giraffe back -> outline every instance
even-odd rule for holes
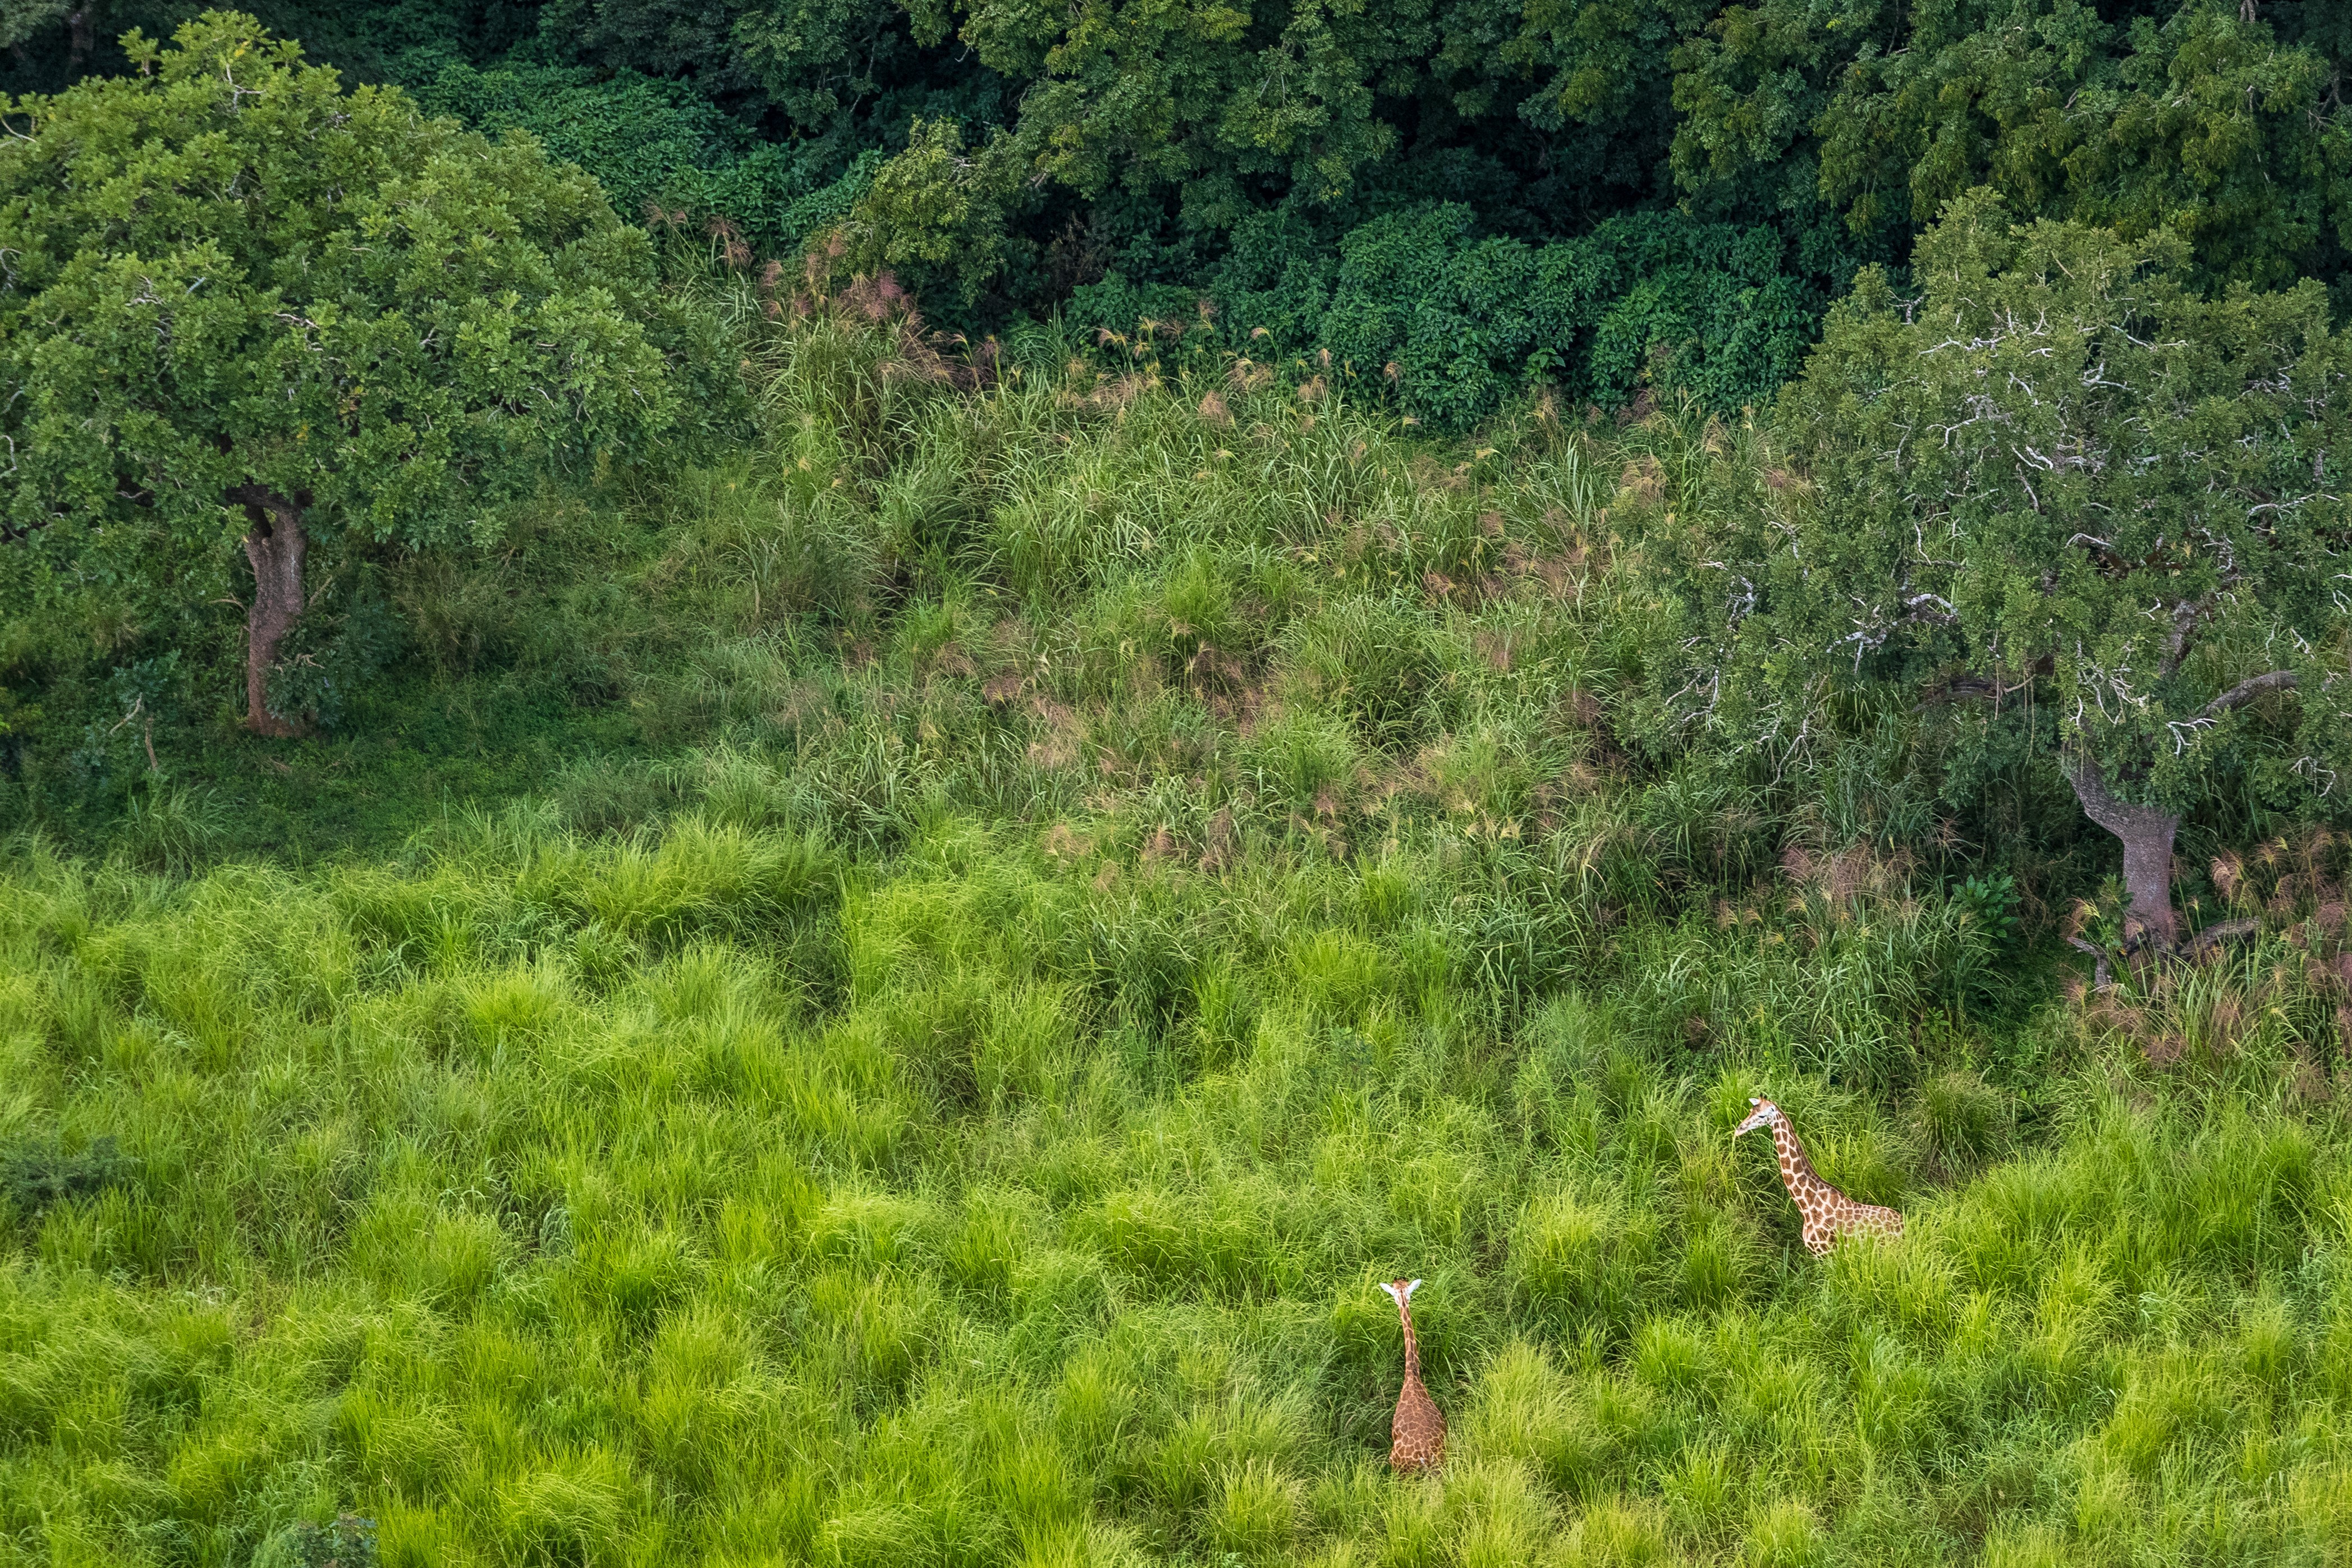
[[[1831,1200],[1822,1205],[1819,1217],[1808,1212],[1804,1225],[1804,1244],[1817,1256],[1826,1255],[1841,1237],[1867,1236],[1888,1240],[1898,1239],[1903,1233],[1903,1216],[1892,1208],[1856,1202],[1833,1188],[1827,1188]]]
[[[1401,1474],[1433,1473],[1444,1464],[1446,1422],[1417,1374],[1407,1374],[1392,1419],[1391,1468]]]

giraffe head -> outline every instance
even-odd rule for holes
[[[1735,1129],[1732,1135],[1736,1138],[1759,1128],[1770,1125],[1780,1121],[1783,1114],[1779,1107],[1769,1100],[1750,1097],[1751,1114]]]
[[[1402,1309],[1406,1305],[1412,1294],[1423,1281],[1418,1279],[1407,1280],[1401,1279],[1391,1282],[1383,1282],[1381,1288],[1393,1299]]]

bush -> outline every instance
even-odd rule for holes
[[[725,218],[768,253],[787,252],[843,216],[870,184],[883,159],[877,152],[852,158],[768,142],[686,83],[625,69],[605,76],[588,69],[510,61],[486,68],[422,52],[404,59],[401,69],[421,107],[494,136],[518,129],[536,137],[552,158],[578,164],[598,181],[620,212],[635,216],[650,209],[680,208],[696,221]]]
[[[89,1198],[127,1178],[136,1163],[121,1152],[117,1138],[110,1134],[99,1137],[79,1152],[68,1154],[59,1141],[43,1144],[26,1142],[0,1155],[0,1191],[4,1191],[14,1212],[25,1222],[36,1222],[50,1205],[65,1200]]]
[[[1553,383],[1572,401],[1620,408],[1644,387],[1689,393],[1717,410],[1762,402],[1797,371],[1816,331],[1822,300],[1816,289],[1788,268],[1781,237],[1773,230],[1696,223],[1676,213],[1620,215],[1588,237],[1534,246],[1511,238],[1478,238],[1471,209],[1448,205],[1374,220],[1346,236],[1318,344],[1363,376],[1391,376],[1403,406],[1440,428],[1461,431],[1493,413],[1521,386]]]
[[[1481,235],[1471,207],[1440,203],[1373,218],[1339,237],[1336,258],[1271,220],[1243,228],[1227,260],[1196,286],[1134,282],[1118,272],[1076,289],[1063,313],[1066,325],[1139,357],[1185,343],[1275,362],[1307,360],[1301,375],[1321,370],[1368,389],[1388,388],[1411,416],[1443,431],[1465,432],[1528,386],[1552,385],[1572,402],[1618,410],[1643,392],[1685,394],[1721,412],[1762,403],[1797,372],[1816,333],[1825,300],[1818,282],[1797,268],[1778,231],[1698,222],[1675,212],[1618,215],[1586,237],[1541,243]]]

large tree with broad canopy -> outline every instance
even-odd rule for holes
[[[419,549],[482,529],[493,506],[557,464],[622,452],[670,426],[677,400],[665,355],[646,324],[656,314],[651,247],[579,170],[551,165],[526,137],[494,144],[420,114],[400,91],[343,86],[241,14],[206,13],[163,47],[131,34],[131,76],[87,79],[60,94],[0,103],[0,438],[7,484],[0,501],[0,589],[19,613],[64,608],[64,622],[121,627],[175,621],[224,590],[246,598],[247,722],[261,733],[291,733],[302,716],[272,707],[272,664],[311,598],[306,563],[314,538],[334,531]]]
[[[1786,752],[1828,731],[1841,703],[1866,686],[1903,689],[1949,731],[1944,752],[1960,781],[1992,757],[2038,750],[2055,759],[2088,817],[2121,840],[2132,942],[2164,948],[2179,941],[2169,870],[2180,816],[2218,790],[2253,790],[2285,806],[2352,790],[2352,355],[2316,283],[2268,293],[2231,285],[2208,296],[2189,286],[2186,246],[2165,231],[2131,241],[2101,228],[2051,222],[2018,226],[1990,191],[1961,197],[1917,248],[1911,298],[1874,269],[1832,313],[1804,375],[1785,390],[1776,422],[1781,467],[1761,461],[1746,489],[1656,515],[1642,550],[1663,591],[1651,676],[1664,721]]]

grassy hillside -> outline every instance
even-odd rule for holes
[[[2344,1150],[2347,846],[2323,832],[2240,841],[2207,822],[2186,896],[2263,915],[2265,933],[2212,961],[2089,994],[2051,953],[2107,865],[2056,779],[2007,779],[1960,811],[1906,769],[1902,714],[1865,715],[1798,774],[1643,749],[1619,720],[1640,600],[1620,565],[1647,464],[1742,460],[1740,431],[1678,416],[1588,429],[1539,407],[1459,451],[1244,364],[1115,377],[1032,339],[986,387],[876,296],[747,336],[759,439],[705,469],[540,501],[495,552],[393,582],[414,646],[343,735],[265,745],[190,721],[126,825],[58,814],[0,861],[0,1563],[323,1563],[339,1512],[391,1563],[1719,1563],[2352,1562],[2352,1167]],[[1808,1258],[1763,1148],[1727,1136],[1756,1092],[1785,1104],[1826,1176],[1911,1218],[1903,1242]],[[1383,1463],[1402,1342],[1378,1279],[1412,1274],[1427,1375],[1454,1429],[1443,1478],[1399,1481]]]

